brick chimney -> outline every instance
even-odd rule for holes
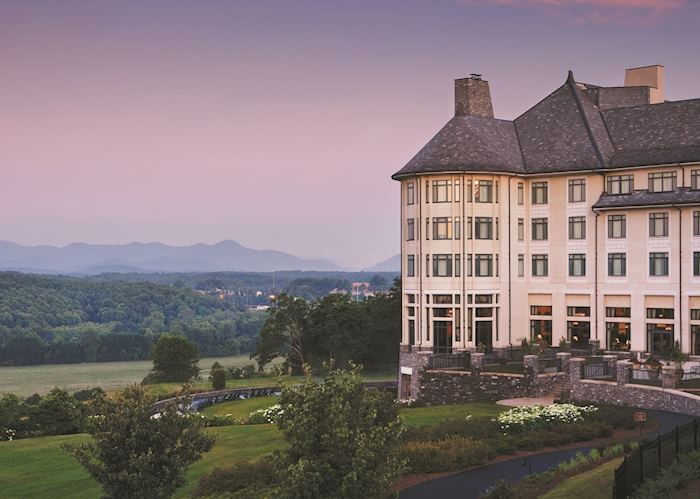
[[[664,102],[664,66],[660,65],[649,66],[626,69],[625,74],[624,86],[644,86],[649,87],[650,104],[660,103]]]
[[[474,116],[492,118],[494,117],[488,81],[481,79],[481,75],[473,74],[468,77],[455,80],[455,116]]]

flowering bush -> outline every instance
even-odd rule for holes
[[[553,426],[559,424],[570,424],[580,422],[584,420],[584,415],[597,411],[597,408],[593,406],[579,406],[568,404],[555,404],[544,406],[517,407],[499,414],[497,420],[502,430],[507,433],[509,432],[535,428],[544,428]]]
[[[13,441],[16,434],[16,431],[11,429],[6,429],[5,432],[4,439],[8,441]],[[1,438],[0,438],[1,441],[3,439]],[[2,435],[0,434],[0,436],[4,436]]]
[[[276,423],[280,417],[285,413],[280,404],[276,404],[272,406],[265,409],[261,409],[251,412],[248,417],[248,424],[259,424]]]

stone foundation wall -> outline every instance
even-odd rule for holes
[[[428,364],[431,353],[430,351],[411,351],[409,352],[401,350],[399,358],[398,398],[403,399],[408,398],[403,396],[407,391],[404,385],[405,381],[405,375],[410,376],[410,399],[416,399],[420,398],[420,392],[419,381],[420,373]]]
[[[634,385],[629,384],[620,385],[616,382],[593,380],[581,380],[571,385],[571,394],[573,399],[579,401],[606,403],[612,405],[638,407],[648,409],[674,412],[696,416],[700,416],[700,396],[687,393],[681,391],[650,386]]]

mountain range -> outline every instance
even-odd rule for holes
[[[0,270],[11,270],[27,272],[95,275],[108,272],[117,273],[152,272],[191,272],[236,271],[263,272],[290,270],[344,271],[339,265],[323,259],[303,259],[281,251],[250,249],[230,239],[211,245],[201,243],[188,246],[171,246],[160,243],[133,243],[118,245],[75,243],[61,247],[45,245],[27,246],[7,241],[0,241]],[[376,265],[369,270],[398,270],[390,267],[389,260]]]

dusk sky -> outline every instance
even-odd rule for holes
[[[346,265],[367,266],[399,253],[399,184],[390,179],[453,114],[453,79],[477,72],[490,82],[496,117],[512,119],[563,83],[570,68],[578,81],[621,86],[625,68],[653,64],[666,66],[666,99],[675,100],[700,97],[700,0],[553,0],[237,1],[62,1],[0,0],[0,239],[29,244],[160,242],[179,245],[232,239],[253,248],[282,250],[303,257],[323,257]]]

